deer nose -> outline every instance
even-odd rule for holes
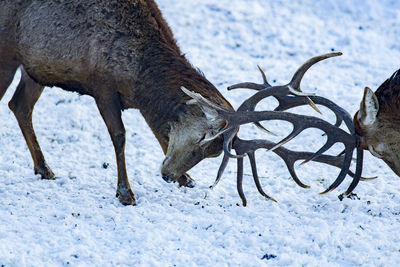
[[[170,174],[166,175],[162,175],[162,177],[166,182],[171,183],[172,181],[172,177],[174,177]]]

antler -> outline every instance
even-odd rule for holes
[[[237,176],[237,187],[244,206],[246,205],[246,199],[244,195],[242,186],[243,172],[243,156],[248,155],[252,169],[254,181],[261,195],[272,200],[262,189],[258,177],[254,153],[257,149],[264,148],[273,151],[284,160],[292,177],[299,186],[308,187],[300,181],[294,170],[294,162],[304,158],[303,164],[312,160],[341,168],[341,171],[336,179],[322,194],[332,191],[342,182],[347,174],[353,175],[353,180],[344,195],[348,195],[356,186],[361,178],[363,151],[358,149],[359,139],[355,133],[350,115],[343,109],[327,99],[301,92],[300,87],[301,80],[305,73],[313,64],[330,57],[342,55],[340,53],[332,53],[312,58],[305,63],[297,70],[289,84],[281,86],[270,86],[264,73],[260,68],[264,82],[263,84],[243,83],[232,86],[227,89],[246,88],[258,90],[256,94],[244,101],[236,111],[230,110],[211,102],[200,95],[189,91],[182,87],[184,92],[194,99],[189,102],[199,104],[203,111],[213,110],[218,116],[226,121],[226,126],[217,133],[211,140],[222,134],[224,135],[224,157],[218,172],[215,184],[218,182],[230,158],[237,158],[238,171]],[[236,137],[241,124],[254,123],[265,130],[259,122],[266,120],[282,120],[290,122],[293,126],[292,132],[278,143],[273,143],[266,140],[243,140]],[[307,128],[317,128],[323,131],[327,136],[327,142],[315,153],[291,151],[281,146],[295,137]],[[336,123],[333,125],[319,118],[291,113],[283,111],[293,107],[308,104],[318,111],[314,103],[324,105],[333,111],[336,116]],[[275,97],[279,102],[279,106],[273,111],[254,111],[257,104],[263,99],[270,96]],[[345,147],[343,156],[322,155],[337,142],[343,143]],[[351,173],[350,168],[353,152],[357,147],[357,160],[355,174]],[[350,133],[338,128],[344,120]],[[236,156],[230,152],[232,148],[236,150]]]
[[[335,126],[339,127],[344,119],[351,133],[354,134],[354,127],[352,124],[352,120],[346,111],[328,99],[316,96],[312,94],[304,94],[308,96],[306,98],[302,97],[295,97],[298,96],[305,96],[297,93],[301,91],[300,86],[301,80],[305,73],[311,66],[320,61],[328,58],[342,55],[343,53],[337,52],[314,57],[305,62],[295,73],[290,83],[283,86],[271,86],[268,82],[265,74],[259,65],[258,68],[260,70],[263,80],[263,84],[259,84],[248,82],[236,84],[228,87],[228,90],[231,90],[241,88],[251,89],[260,91],[245,101],[238,110],[244,110],[253,111],[258,103],[265,98],[272,96],[278,100],[279,104],[274,110],[277,111],[284,111],[291,108],[307,104],[311,105],[318,113],[321,113],[315,104],[323,105],[333,111],[336,116],[336,121]],[[263,129],[263,126],[256,122],[257,126]],[[288,95],[290,93],[294,96]]]
[[[255,184],[260,194],[267,198],[276,202],[276,200],[265,193],[262,188],[258,176],[255,158],[255,150],[262,148],[268,149],[269,150],[277,144],[266,140],[243,140],[239,138],[235,138],[233,145],[234,149],[239,153],[248,154]],[[310,152],[298,152],[287,149],[282,146],[272,151],[283,159],[294,181],[300,186],[304,188],[309,188],[309,186],[301,182],[296,173],[294,167],[295,162],[299,160],[303,160],[310,157],[314,154]],[[313,160],[313,161],[330,165],[335,167],[342,168],[344,161],[344,156],[321,155]],[[242,188],[243,172],[243,159],[238,157],[237,183],[237,187],[240,198],[241,197],[243,205],[246,206],[247,202]],[[356,173],[354,173],[347,168],[347,174],[354,178],[360,175],[360,180],[367,180],[374,179],[377,177],[367,178],[361,177],[362,161],[363,154],[357,157],[357,162]],[[215,187],[218,183],[229,161],[230,157],[225,154],[221,164],[215,181],[211,188]],[[346,191],[345,195],[350,194],[357,184],[359,182],[355,178],[352,183]],[[357,153],[363,153],[363,150],[357,148]]]

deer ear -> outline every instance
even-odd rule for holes
[[[358,119],[361,124],[367,126],[372,124],[375,122],[379,108],[379,103],[377,98],[373,91],[369,88],[365,86],[364,95],[362,101],[360,105],[360,111],[358,114]]]
[[[182,86],[181,89],[184,93],[191,97],[192,99],[186,102],[186,104],[191,105],[195,104],[199,106],[205,115],[207,119],[211,121],[215,121],[221,119],[219,115],[217,110],[220,110],[225,108],[220,106],[219,105],[214,103],[200,95],[200,94],[189,91],[189,90]]]

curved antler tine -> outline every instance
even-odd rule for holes
[[[378,176],[373,176],[375,177],[360,177],[360,181],[367,181],[374,180],[378,178]],[[355,177],[353,176],[355,175],[351,176],[351,177]]]
[[[243,158],[238,158],[237,161],[237,189],[240,197],[242,201],[243,206],[245,206],[247,205],[247,201],[245,195],[243,191],[243,185],[242,187],[243,179]]]
[[[351,163],[352,157],[352,152],[354,148],[349,148],[351,149],[346,148],[346,151],[344,160],[343,165],[341,171],[336,179],[329,187],[329,188],[319,194],[325,194],[333,190],[342,183],[345,177],[348,172]]]
[[[241,88],[257,90],[260,90],[271,87],[271,86],[268,82],[266,76],[264,72],[258,64],[257,66],[258,68],[261,73],[263,81],[263,84],[260,84],[249,82],[240,83],[227,87],[228,90],[238,89]]]
[[[301,161],[300,165],[303,165],[309,162],[323,154],[326,151],[334,145],[334,142],[332,141],[328,138],[327,142],[316,152],[312,155],[306,159],[302,162]]]
[[[289,84],[294,90],[299,92],[301,91],[300,86],[301,81],[304,75],[309,68],[315,64],[320,61],[328,58],[342,55],[341,51],[336,53],[331,53],[318,56],[312,58],[305,62],[295,73],[290,83]]]
[[[345,154],[345,149],[337,155],[339,157]]]
[[[350,194],[354,189],[357,185],[360,180],[361,176],[363,161],[363,151],[361,148],[357,148],[357,158],[355,175],[354,175],[352,183],[350,185],[344,194],[346,196]]]
[[[258,84],[250,82],[243,82],[245,83],[240,83],[232,85],[227,87],[227,90],[240,89],[242,88],[247,89],[261,90],[267,88],[263,85],[262,84]]]
[[[297,96],[313,96],[315,94],[303,93],[301,92],[300,85],[302,79],[307,70],[313,65],[320,61],[331,57],[343,55],[339,52],[340,53],[331,53],[311,58],[300,67],[295,73],[292,79],[288,85],[289,92]],[[313,101],[313,100],[308,97],[307,97],[307,101],[310,106],[316,111],[321,114],[322,114]]]
[[[302,130],[298,127],[297,128],[295,124],[294,128],[290,134],[279,142],[273,147],[268,150],[269,151],[273,151],[281,146],[285,144],[291,140],[299,134]]]
[[[271,87],[271,86],[268,82],[265,74],[261,67],[258,65],[257,66],[262,76],[263,80],[263,84],[267,86],[265,87]]]
[[[306,98],[307,100],[308,105],[310,105],[315,111],[321,115],[322,115],[322,113],[318,108],[314,102],[313,102],[311,98],[307,96]]]
[[[281,157],[285,163],[291,176],[296,183],[298,185],[303,188],[309,188],[311,187],[301,182],[296,173],[294,167],[295,162],[299,159],[297,158],[292,156],[295,156],[295,153],[283,147],[280,147],[275,150],[274,149],[274,153]]]
[[[291,162],[286,159],[284,159],[284,161],[286,165],[291,176],[296,183],[297,184],[301,187],[304,188],[309,188],[311,187],[307,185],[301,182],[301,181],[298,177],[294,169],[294,162]]]
[[[277,136],[276,134],[270,131],[263,126],[262,127],[261,123],[257,122],[254,122],[254,126],[255,125],[260,129],[266,132],[271,135],[276,136]]]
[[[258,190],[260,194],[266,198],[271,200],[275,202],[277,202],[275,199],[267,195],[263,190],[260,182],[259,179],[257,171],[255,156],[255,153],[253,152],[249,152],[248,154],[251,167],[253,175],[254,181]]]
[[[230,158],[228,155],[224,154],[223,158],[218,171],[216,179],[213,185],[209,187],[212,189],[217,185],[221,178],[223,173],[225,170]]]
[[[239,127],[236,127],[228,132],[224,137],[223,148],[225,155],[226,155],[231,158],[242,158],[246,155],[245,154],[241,154],[235,155],[230,152],[232,145],[232,141],[233,139],[236,135],[239,129]],[[236,152],[238,152],[237,150]]]

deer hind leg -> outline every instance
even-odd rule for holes
[[[35,174],[40,174],[42,179],[54,179],[55,175],[46,163],[34,131],[32,123],[32,113],[34,106],[41,94],[44,87],[33,81],[26,72],[22,68],[21,80],[9,104],[9,108],[13,111],[25,139],[33,160],[34,162],[34,170]]]
[[[130,187],[129,183],[126,169],[125,156],[125,129],[122,121],[121,114],[121,108],[120,99],[118,95],[112,97],[102,98],[96,98],[96,102],[99,110],[106,125],[110,134],[115,151],[118,173],[118,179],[116,196],[118,197],[120,202],[125,205],[136,205],[136,201],[133,193]]]

